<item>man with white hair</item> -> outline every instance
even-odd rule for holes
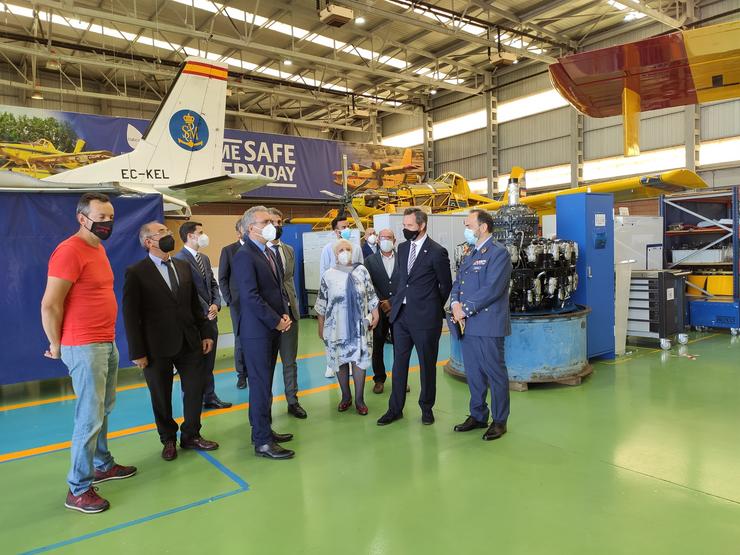
[[[289,441],[293,438],[292,434],[277,434],[271,427],[272,386],[275,366],[282,334],[290,329],[292,322],[290,315],[290,303],[278,261],[267,243],[276,239],[277,233],[268,209],[263,206],[255,206],[245,212],[241,221],[245,244],[237,251],[233,261],[233,270],[237,278],[241,308],[237,331],[244,352],[249,353],[249,418],[252,429],[252,439],[256,455],[272,459],[284,459],[294,457],[294,451],[282,447],[279,443]]]

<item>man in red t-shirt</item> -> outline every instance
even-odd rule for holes
[[[115,328],[117,304],[113,289],[114,276],[101,240],[107,239],[112,233],[114,210],[107,195],[98,193],[85,193],[78,202],[76,214],[80,227],[78,232],[58,245],[49,260],[48,279],[41,307],[43,327],[50,343],[44,357],[62,360],[68,369],[76,396],[75,418],[71,449],[71,468],[67,478],[69,486],[65,507],[87,513],[99,513],[109,508],[109,502],[97,495],[94,484],[110,480],[128,478],[136,473],[136,467],[117,465],[108,449],[107,440],[108,417],[115,403],[119,355],[115,343]]]

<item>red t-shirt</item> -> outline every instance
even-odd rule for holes
[[[117,313],[117,303],[113,289],[114,276],[103,245],[93,247],[77,236],[72,236],[59,244],[51,256],[49,263],[48,276],[63,279],[73,283],[65,299],[61,344],[68,346],[75,346],[101,342],[112,342],[115,338],[115,325]]]

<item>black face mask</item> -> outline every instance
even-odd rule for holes
[[[415,241],[417,238],[420,232],[420,230],[412,231],[407,229],[403,229],[403,233],[404,237],[407,241]]]
[[[175,241],[173,235],[168,235],[161,238],[158,242],[158,246],[161,251],[168,253],[175,249]]]
[[[100,222],[92,221],[88,216],[83,214],[86,218],[92,222],[91,226],[88,230],[97,237],[102,240],[107,240],[112,233],[114,221],[110,221]]]
[[[277,225],[276,227],[275,225],[276,231],[276,240],[280,239],[282,235],[283,231],[283,226],[281,225]]]

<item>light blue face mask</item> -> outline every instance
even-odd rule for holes
[[[467,243],[471,245],[475,245],[477,241],[477,238],[476,238],[474,233],[470,228],[465,228],[464,232],[464,236]]]
[[[348,228],[341,230],[340,235],[342,239],[349,240],[351,237],[351,230]]]

